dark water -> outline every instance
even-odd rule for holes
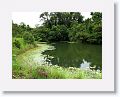
[[[56,43],[51,45],[55,47],[55,49],[53,50],[48,50],[42,53],[42,54],[47,56],[45,58],[46,62],[53,64],[51,65],[57,65],[55,64],[65,67],[89,67],[101,70],[102,68],[102,45],[94,45],[90,44],[74,43]]]

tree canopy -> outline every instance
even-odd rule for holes
[[[34,27],[36,28],[31,28],[30,26],[23,23],[19,24],[19,25],[12,22],[12,33],[13,37],[26,37],[24,36],[28,37],[24,39],[26,39],[30,40],[29,42],[33,40],[37,41],[52,42],[67,41],[82,42],[96,44],[101,44],[102,42],[102,13],[100,12],[91,12],[91,18],[84,19],[84,15],[83,17],[80,12],[47,12],[43,12],[43,13],[39,15],[40,21],[43,21],[43,24],[39,26]],[[30,38],[32,38],[33,39],[27,39]],[[27,31],[27,35],[26,33]]]

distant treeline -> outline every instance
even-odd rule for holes
[[[84,21],[84,16],[82,16],[80,12],[55,12],[47,13],[49,12],[45,12],[41,14],[40,15],[40,21],[44,22],[43,23],[42,25],[36,25],[36,27],[35,28],[31,28],[30,26],[23,23],[19,24],[19,25],[12,22],[12,36],[18,38],[23,38],[27,41],[26,42],[30,44],[34,42],[34,41],[47,42],[52,42],[67,41],[78,42],[82,42],[94,44],[102,44],[102,13],[98,12],[91,12],[91,18],[85,19]]]

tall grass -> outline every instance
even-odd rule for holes
[[[20,79],[18,78],[22,79],[20,78],[29,79],[100,79],[102,78],[102,74],[101,73],[94,70],[83,70],[79,68],[71,67],[66,68],[55,65],[44,65],[46,64],[41,65],[33,64],[33,66],[27,65],[25,65],[13,64],[13,78]]]
[[[12,54],[14,55],[18,55],[27,51],[28,50],[33,48],[37,46],[36,43],[32,44],[27,44],[24,40],[23,38],[13,38],[12,41]],[[20,48],[17,48],[14,44],[15,40],[17,40],[19,42]]]

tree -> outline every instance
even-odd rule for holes
[[[39,23],[35,28],[32,28],[24,23],[23,22],[19,25],[12,22],[12,33],[13,37],[18,37],[22,38],[24,35],[24,39],[28,41],[28,43],[32,42],[33,41],[28,38],[33,36],[35,41],[51,42],[68,41],[75,41],[89,43],[97,44],[101,44],[102,42],[102,13],[98,12],[91,12],[91,18],[83,19],[84,18],[81,14],[80,12],[53,12],[47,13],[49,12],[45,12],[40,15],[40,21],[43,21],[43,23],[40,27]],[[28,32],[27,34],[23,32]]]

